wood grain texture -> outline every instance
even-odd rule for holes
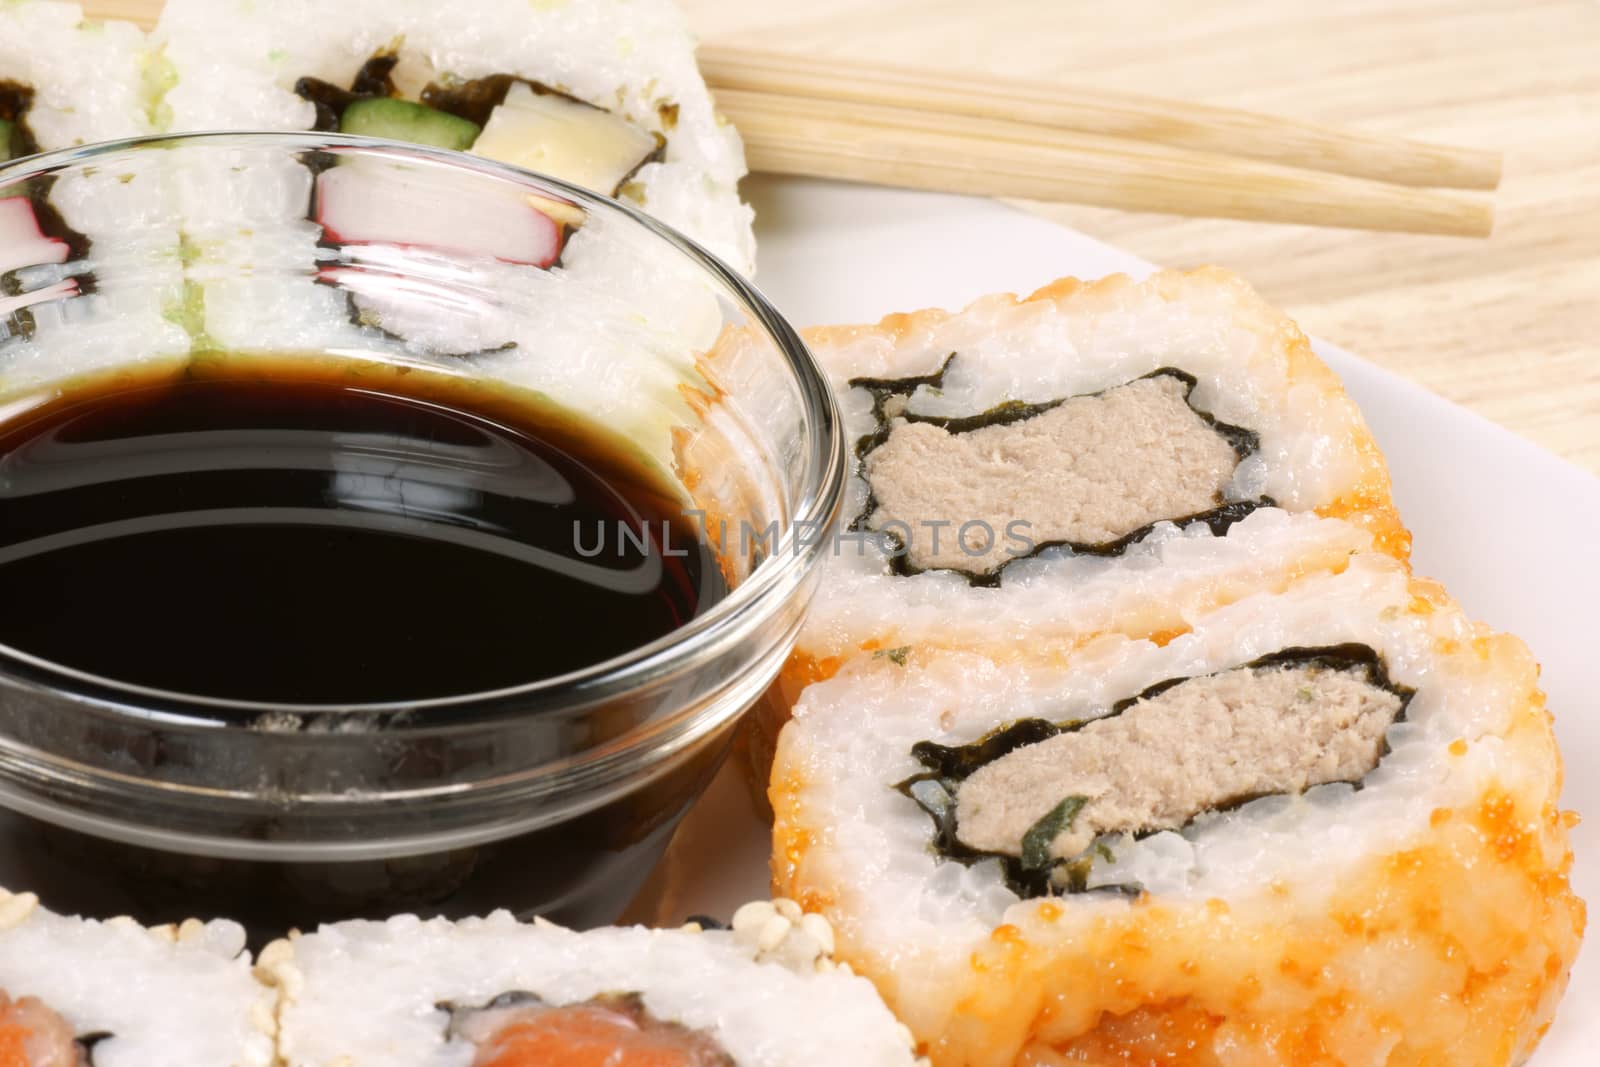
[[[1090,207],[1034,205],[1047,216],[1170,267],[1220,263],[1246,276],[1308,329],[1426,386],[1600,473],[1600,51],[1600,5],[1591,0],[1349,0],[1335,5],[1292,0],[1003,0],[681,0],[703,39],[771,49],[1040,78],[1266,112],[1433,141],[1505,151],[1505,176],[1496,198],[1496,233],[1487,240],[1362,233],[1120,212]],[[89,8],[125,16],[148,15],[158,0],[93,0]]]
[[[1055,78],[1031,80],[993,71],[969,75],[947,68],[900,66],[880,60],[854,60],[707,42],[697,51],[700,69],[726,112],[733,94],[768,94],[788,100],[828,102],[832,114],[862,106],[890,109],[903,116],[909,111],[927,111],[948,123],[979,119],[985,132],[1013,124],[1046,142],[1048,132],[1062,131],[1191,150],[1226,159],[1245,158],[1405,185],[1477,189],[1495,189],[1501,176],[1500,154],[1476,149],[1434,145],[1359,129],[1320,125],[1293,117],[1221,108],[1186,99],[1148,96],[1075,85]],[[1094,141],[1078,145],[1094,150]]]
[[[682,0],[703,38],[758,47],[1010,74],[1243,108],[1507,153],[1493,236],[1486,241],[1338,231],[1119,212],[1079,206],[1033,205],[1047,216],[1168,266],[1222,263],[1244,275],[1312,332],[1428,387],[1600,473],[1600,5],[1591,0],[1352,0],[1334,5],[1292,0],[1009,0],[878,0]]]

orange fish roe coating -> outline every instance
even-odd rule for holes
[[[1119,914],[1067,930],[999,938],[971,958],[968,991],[942,1033],[919,1033],[935,1067],[1092,1063],[1145,1063],[1187,1067],[1339,1067],[1449,1064],[1453,1067],[1506,1067],[1528,1057],[1562,996],[1585,924],[1585,908],[1567,882],[1571,859],[1561,815],[1552,805],[1533,809],[1494,789],[1418,847],[1375,858],[1323,903],[1265,893],[1224,910],[1167,906],[1146,897]],[[877,956],[862,956],[841,932],[837,955],[878,983],[894,1008],[894,982]],[[1070,923],[1052,901],[1039,904],[1040,927]],[[807,895],[802,884],[779,875],[782,891]],[[810,896],[827,913],[826,894]]]
[[[1580,946],[1586,914],[1569,881],[1573,816],[1558,809],[1562,769],[1534,662],[1520,641],[1463,623],[1435,584],[1413,581],[1400,589],[1413,598],[1403,613],[1460,636],[1432,669],[1473,685],[1490,678],[1507,702],[1493,734],[1437,741],[1452,775],[1474,774],[1453,802],[1428,809],[1368,854],[1243,886],[1224,900],[1143,894],[1128,900],[1064,896],[1014,904],[966,956],[936,974],[945,1003],[929,1004],[930,976],[916,944],[888,943],[844,869],[856,869],[831,851],[833,830],[808,805],[805,763],[793,760],[786,733],[773,780],[775,890],[819,909],[834,923],[837,957],[874,982],[937,1067],[1064,1067],[1075,1064],[1181,1067],[1508,1067],[1525,1061],[1550,1024]],[[958,945],[975,917],[949,935]]]

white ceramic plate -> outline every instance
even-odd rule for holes
[[[1524,637],[1544,665],[1543,679],[1569,771],[1564,806],[1593,816],[1575,832],[1577,890],[1589,901],[1600,897],[1600,777],[1586,773],[1600,753],[1600,725],[1588,714],[1600,682],[1595,615],[1600,606],[1600,480],[1496,426],[1346,352],[1319,342],[1316,349],[1344,379],[1389,459],[1396,501],[1415,536],[1414,560],[1417,573],[1441,579],[1474,617]],[[935,306],[957,308],[986,292],[1028,292],[1058,277],[1149,272],[1144,261],[1018,210],[990,201],[799,180],[752,181],[747,190],[758,212],[761,288],[798,325],[874,321],[886,313]],[[635,914],[669,924],[691,914],[728,915],[740,902],[767,895],[767,840],[736,774],[725,772],[686,821]],[[1562,1010],[1531,1067],[1591,1067],[1600,1040],[1600,1016],[1586,1010],[1600,994],[1600,967],[1591,951],[1580,957]]]

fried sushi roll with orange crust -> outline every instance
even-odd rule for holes
[[[1411,579],[1394,559],[1369,552],[1341,573],[1308,577],[1281,593],[1250,596],[1205,617],[1165,644],[1109,634],[1076,649],[1061,663],[998,662],[966,652],[912,651],[903,662],[865,658],[807,690],[780,742],[772,787],[775,887],[832,921],[839,957],[872,979],[938,1067],[1140,1062],[1195,1067],[1407,1067],[1502,1067],[1524,1061],[1550,1022],[1580,943],[1585,910],[1568,885],[1570,816],[1558,810],[1561,765],[1531,655],[1520,641],[1470,622],[1436,585]]]
[[[1375,550],[1406,560],[1410,539],[1393,508],[1386,465],[1357,408],[1296,326],[1228,272],[1161,273],[1139,284],[1119,275],[1089,285],[1067,278],[1023,299],[1004,294],[983,298],[959,313],[928,311],[888,317],[876,325],[811,330],[806,339],[836,388],[852,453],[843,531],[830,547],[813,610],[751,741],[756,765],[768,763],[773,741],[799,691],[861,653],[901,656],[907,647],[975,651],[992,658],[1033,657],[1112,631],[1138,637],[1182,632],[1194,616],[1260,590],[1279,589],[1299,574],[1341,569],[1353,552]],[[710,375],[730,392],[743,389],[740,340],[734,336],[705,361]]]

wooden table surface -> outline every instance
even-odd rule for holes
[[[1506,152],[1505,180],[1497,196],[1498,228],[1489,240],[1391,235],[1125,213],[1077,206],[1035,206],[1047,216],[1170,267],[1220,263],[1246,276],[1310,332],[1340,344],[1500,423],[1589,469],[1600,473],[1600,65],[1600,4],[1592,0],[1347,0],[1336,5],[1287,0],[827,0],[682,0],[702,39],[957,69],[1004,72],[1248,108]],[[90,0],[87,6],[102,13],[148,15],[160,0]]]
[[[1423,384],[1589,469],[1600,473],[1600,4],[1592,0],[1349,0],[1335,5],[1283,0],[874,0],[681,0],[705,40],[978,71],[1006,72],[1259,110],[1506,152],[1505,178],[1496,198],[1497,228],[1489,240],[1391,235],[1149,215],[1075,206],[1040,206],[1047,216],[1167,266],[1222,264],[1243,274],[1309,331]]]

